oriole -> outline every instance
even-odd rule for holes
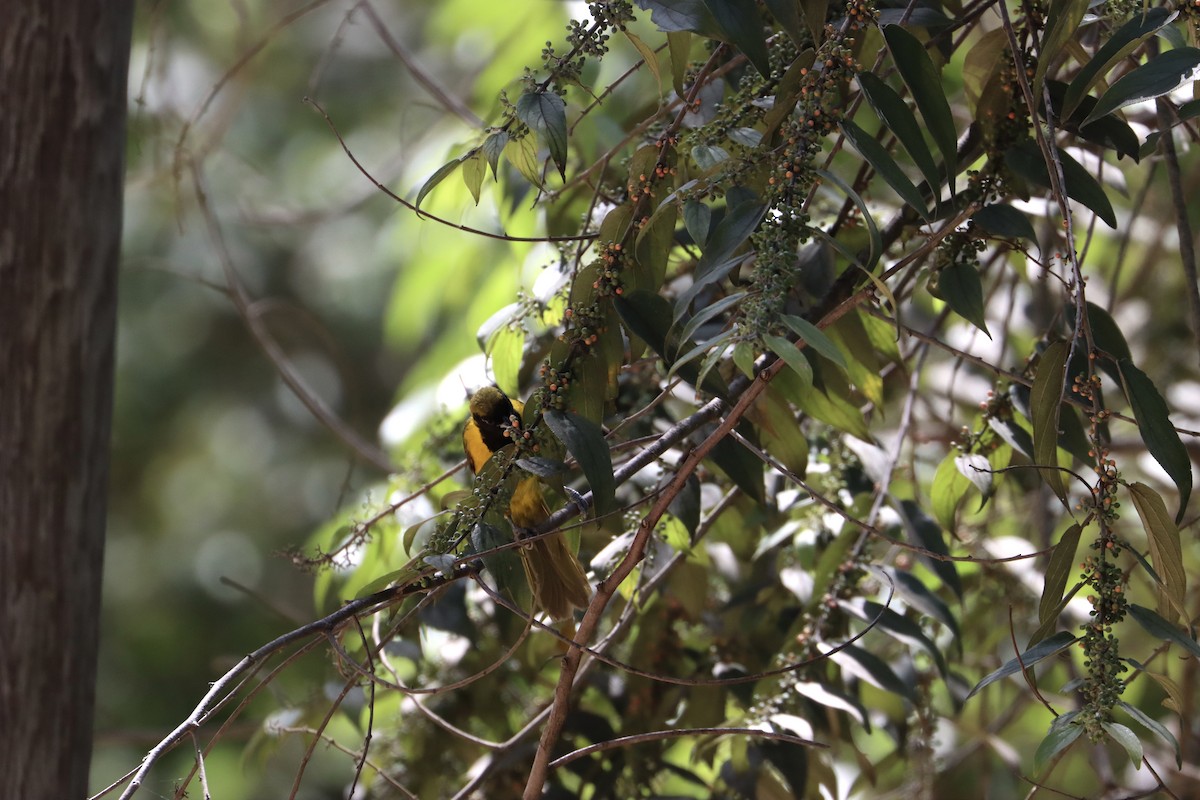
[[[590,587],[581,565],[562,536],[554,535],[533,540],[519,551],[534,600],[535,608],[543,610],[554,620],[567,619],[574,609],[586,607],[590,596]],[[475,392],[470,401],[470,417],[463,430],[463,444],[469,466],[473,474],[478,474],[493,455],[511,443],[505,432],[515,424],[519,425],[523,403],[510,399],[497,387],[484,387]],[[550,516],[537,476],[520,478],[513,492],[508,511],[512,523],[520,529],[533,529]]]

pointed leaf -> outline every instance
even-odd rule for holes
[[[488,553],[482,557],[485,566],[492,575],[500,589],[519,604],[524,604],[529,590],[521,559],[517,550],[512,548],[496,552],[489,552],[501,546],[512,542],[512,536],[504,533],[494,526],[481,521],[473,528],[470,539],[470,550],[475,553]]]
[[[842,352],[824,332],[809,321],[794,315],[784,314],[780,316],[782,322],[818,353],[843,369],[847,369],[847,365]]]
[[[497,173],[499,158],[504,151],[508,141],[508,133],[505,131],[499,131],[491,134],[485,139],[481,149],[488,163],[491,168],[494,180],[498,178]]]
[[[535,137],[526,135],[518,139],[509,138],[504,147],[504,154],[507,159],[531,185],[542,187],[541,167],[537,159],[537,149]]]
[[[667,37],[672,73],[672,85],[677,95],[681,97],[685,95],[685,80],[690,59],[692,39],[692,34],[687,31],[667,32]]]
[[[981,209],[970,218],[985,231],[993,235],[1011,238],[1024,238],[1036,244],[1037,240],[1036,232],[1027,215],[1008,205],[1000,204],[994,204]]]
[[[1152,718],[1134,706],[1124,701],[1118,701],[1118,705],[1135,720],[1148,729],[1155,733],[1173,747],[1176,757],[1177,767],[1182,768],[1182,758],[1180,746],[1177,739],[1163,724]]]
[[[414,205],[419,210],[421,204],[424,198],[439,184],[447,177],[460,167],[463,162],[464,157],[454,159],[440,167],[427,179],[418,192]]]
[[[612,511],[615,505],[615,483],[609,449],[602,429],[596,423],[572,413],[548,409],[544,414],[544,418],[551,429],[580,465],[592,491],[594,507],[598,516]]]
[[[841,606],[868,623],[876,619],[879,629],[910,647],[918,647],[925,650],[933,659],[944,679],[948,677],[949,671],[943,655],[939,648],[921,629],[917,623],[889,608],[874,602],[859,599],[842,602]]]
[[[986,457],[978,454],[964,454],[955,458],[955,465],[959,472],[978,488],[985,502],[991,496],[994,486],[994,474],[990,463]]]
[[[1064,725],[1053,725],[1038,747],[1034,757],[1034,775],[1043,774],[1047,767],[1054,762],[1056,756],[1067,748],[1077,740],[1083,732],[1082,726],[1075,724],[1068,724]]]
[[[1022,670],[1022,665],[1027,669],[1033,665],[1045,659],[1056,655],[1072,645],[1078,638],[1070,632],[1063,631],[1055,634],[1027,650],[1018,658],[1014,658],[1006,663],[1000,668],[983,678],[971,691],[967,696],[968,699],[993,682],[1017,673]]]
[[[659,93],[662,94],[662,79],[661,72],[657,56],[652,48],[651,48],[641,39],[627,29],[622,28],[622,32],[638,52],[657,82]]]
[[[797,349],[794,344],[782,337],[768,334],[762,337],[764,343],[778,356],[807,384],[811,385],[813,378],[812,367],[806,356]]]
[[[769,77],[770,73],[769,57],[761,19],[754,0],[703,0],[706,6],[729,41],[742,51],[763,77]]]
[[[899,510],[909,537],[915,544],[937,555],[948,556],[949,552],[941,527],[915,503],[909,500],[903,500],[900,505]],[[962,586],[955,562],[935,558],[921,553],[919,557],[955,594],[961,600],[963,596]]]
[[[1091,329],[1093,345],[1117,361],[1132,359],[1129,347],[1123,333],[1115,321],[1105,309],[1090,302],[1086,302],[1086,308],[1088,323]],[[1113,377],[1119,380],[1119,372]]]
[[[972,485],[956,466],[956,451],[951,451],[939,465],[930,487],[930,504],[935,518],[944,529],[952,532],[955,528],[955,516],[959,504]]]
[[[695,199],[690,199],[684,204],[683,214],[685,227],[695,243],[701,248],[705,248],[711,229],[711,208],[705,204]]]
[[[767,205],[756,202],[747,202],[728,210],[725,216],[712,232],[701,258],[695,269],[696,279],[702,278],[706,272],[721,264],[725,263],[742,244],[747,241],[766,213]]]
[[[955,313],[967,320],[991,338],[984,314],[984,300],[982,283],[977,269],[968,263],[956,262],[945,267],[938,272],[938,292]]]
[[[477,149],[463,162],[462,175],[464,182],[471,194],[477,206],[479,202],[481,188],[487,168],[482,152]]]
[[[1152,558],[1161,581],[1157,612],[1169,622],[1175,622],[1182,615],[1188,615],[1185,604],[1186,580],[1179,530],[1167,511],[1165,504],[1159,494],[1145,484],[1133,483],[1127,487],[1146,532]]]
[[[944,160],[944,173],[954,195],[954,176],[957,166],[957,135],[950,107],[943,89],[941,79],[923,44],[913,35],[897,25],[885,25],[883,29],[884,37],[902,78],[907,86]]]
[[[808,44],[809,40],[805,33],[797,0],[765,0],[765,4],[780,25],[797,46]]]
[[[1126,750],[1135,769],[1140,769],[1143,758],[1143,747],[1136,734],[1129,728],[1119,723],[1111,722],[1102,722],[1102,726],[1107,733]]]
[[[698,311],[687,323],[683,328],[678,337],[681,347],[685,346],[693,338],[700,326],[705,324],[725,311],[743,301],[748,294],[745,292],[737,292],[705,307]]]
[[[671,307],[668,301],[657,293],[644,290],[634,290],[614,298],[614,305],[622,321],[630,332],[642,340],[667,363],[671,362],[675,354],[676,346],[668,346],[668,333],[671,326]]]
[[[1184,47],[1163,53],[1123,76],[1113,84],[1098,100],[1095,107],[1084,121],[1084,125],[1126,106],[1165,95],[1194,78],[1200,63],[1200,48]]]
[[[1040,97],[1047,68],[1057,55],[1077,32],[1088,6],[1088,0],[1061,0],[1050,5],[1046,22],[1046,28],[1042,41],[1040,56],[1034,78],[1033,93],[1035,97]]]
[[[1041,467],[1038,472],[1063,503],[1067,504],[1066,490],[1058,464],[1057,454],[1058,432],[1066,359],[1070,349],[1069,342],[1054,342],[1042,353],[1031,394],[1030,404],[1032,413],[1034,462]]]
[[[1077,201],[1094,212],[1111,228],[1117,228],[1117,220],[1110,201],[1098,181],[1077,161],[1060,148],[1057,154],[1061,162],[1065,181],[1065,190],[1068,197]],[[1038,146],[1029,139],[1010,148],[1005,153],[1004,162],[1013,172],[1030,183],[1046,188],[1051,188],[1049,174]]]
[[[1146,632],[1163,641],[1178,644],[1193,655],[1200,659],[1200,645],[1193,639],[1182,632],[1175,626],[1150,609],[1137,604],[1129,604],[1129,614]]]
[[[1119,366],[1126,394],[1132,407],[1142,439],[1150,453],[1176,484],[1180,497],[1180,505],[1174,520],[1178,523],[1183,518],[1193,485],[1191,463],[1186,449],[1170,421],[1167,405],[1150,378],[1127,359],[1121,359]]]
[[[517,116],[537,135],[539,141],[546,146],[561,176],[565,179],[565,169],[567,154],[567,129],[564,100],[555,93],[544,92],[527,92],[520,97],[516,105]]]
[[[1083,66],[1067,88],[1061,113],[1062,118],[1070,118],[1082,99],[1100,79],[1144,41],[1175,18],[1179,12],[1163,7],[1154,7],[1141,14],[1136,14],[1110,37],[1087,64]]]
[[[744,492],[759,503],[765,501],[765,491],[762,461],[733,437],[727,436],[718,441],[710,452],[710,459]],[[751,428],[743,423],[738,426],[737,431],[749,441],[753,442],[757,440]]]
[[[637,6],[651,11],[651,20],[661,31],[666,33],[688,31],[711,37],[718,33],[718,28],[713,16],[707,8],[703,0],[637,0]]]
[[[894,568],[890,573],[896,581],[897,590],[911,607],[943,624],[952,634],[956,640],[961,640],[961,632],[956,618],[948,605],[918,578],[910,572]]]
[[[931,217],[925,201],[920,192],[882,145],[850,119],[842,121],[841,128],[848,141],[895,192],[925,220],[929,221]]]
[[[1044,623],[1054,616],[1062,599],[1068,580],[1075,568],[1075,557],[1082,530],[1080,524],[1073,524],[1063,533],[1050,558],[1045,571],[1044,586],[1039,606],[1039,622]]]
[[[936,193],[941,184],[936,162],[925,141],[921,128],[912,112],[899,94],[877,76],[869,72],[861,72],[856,76],[863,93],[875,112],[897,138],[913,160],[928,184]]]
[[[830,659],[840,666],[844,672],[851,674],[882,690],[891,692],[910,701],[915,698],[914,686],[898,677],[893,669],[882,659],[868,651],[853,645],[844,645],[838,650],[830,654]],[[818,648],[825,652],[832,650],[831,646],[817,641]]]
[[[843,191],[857,205],[862,220],[866,227],[870,242],[870,247],[866,261],[861,261],[855,254],[848,252],[842,243],[831,237],[822,228],[817,228],[812,231],[847,257],[849,261],[863,269],[888,301],[896,308],[890,289],[872,272],[883,252],[882,237],[872,215],[871,210],[861,196],[837,174],[823,169],[816,169],[815,172],[820,178],[833,184]]]

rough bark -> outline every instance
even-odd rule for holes
[[[75,798],[86,796],[91,747],[112,397],[117,272],[121,232],[126,82],[132,23],[131,0],[5,0],[0,15],[0,306],[0,797],[28,800]]]

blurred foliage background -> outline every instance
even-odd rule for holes
[[[121,286],[113,478],[93,783],[97,791],[123,774],[188,714],[217,676],[259,645],[333,608],[408,555],[389,550],[404,529],[431,515],[447,490],[465,486],[462,475],[376,526],[373,551],[315,577],[305,559],[340,542],[349,526],[435,479],[456,460],[466,392],[495,376],[508,388],[531,382],[520,348],[546,332],[534,323],[493,343],[504,351],[488,372],[477,335],[503,329],[514,304],[550,301],[568,280],[557,248],[544,243],[472,235],[419,217],[385,196],[348,158],[322,109],[364,169],[407,199],[441,166],[479,143],[481,126],[499,123],[502,91],[515,103],[525,67],[538,67],[543,42],[562,43],[568,19],[587,18],[585,3],[523,2],[160,1],[140,5],[131,72],[126,228]],[[939,683],[919,646],[886,650],[896,672],[923,694],[918,714],[892,689],[854,682],[854,698],[877,724],[840,732],[860,758],[837,763],[845,787],[869,774],[898,794],[919,783],[928,796],[1022,797],[1034,749],[1053,717],[1018,688],[976,698],[956,730],[947,720],[969,687],[1013,654],[1004,610],[1014,608],[1022,633],[1037,627],[1044,561],[958,565],[968,598],[958,601],[911,553],[884,547],[878,561],[914,570],[950,603],[965,637],[922,619],[925,632],[956,659],[954,677]],[[853,382],[887,400],[887,412],[871,418],[872,445],[806,419],[803,452],[810,480],[865,517],[894,438],[907,437],[891,492],[920,501],[964,426],[982,433],[978,412],[998,385],[987,363],[1023,374],[1062,312],[1064,290],[1050,270],[1002,247],[984,256],[992,339],[949,310],[922,272],[903,321],[978,359],[873,337]],[[767,511],[732,492],[705,548],[674,577],[665,602],[632,635],[633,659],[649,670],[700,669],[708,654],[745,635],[748,669],[770,667],[770,621],[791,619],[807,573],[842,525],[813,509],[777,514],[806,499],[773,472]],[[1107,153],[1103,174],[1121,224],[1087,227],[1089,299],[1111,310],[1141,368],[1156,380],[1181,428],[1200,428],[1196,349],[1183,297],[1193,286],[1177,264],[1179,241],[1163,169],[1153,158],[1136,167]],[[220,737],[205,765],[222,798],[287,797],[306,745],[304,737],[344,684],[320,649],[283,670]],[[437,186],[421,207],[455,224],[522,237],[578,231],[587,208],[575,194],[547,210],[507,164],[477,205],[457,175]],[[585,65],[585,86],[616,88],[569,140],[578,164],[599,160],[670,94],[670,74],[632,69],[642,56],[631,38],[615,38],[604,62]],[[959,510],[971,555],[999,558],[1053,546],[1069,523],[1033,474],[1015,473],[984,510],[972,494]],[[729,716],[794,712],[756,703],[750,691],[693,689],[689,708],[677,691],[630,678],[619,690],[595,680],[587,700],[596,715],[575,721],[580,742],[622,715],[632,724],[726,722]],[[411,669],[468,673],[520,631],[493,621],[465,631],[468,604],[458,588],[411,641],[428,649]],[[382,728],[383,762],[436,765],[422,780],[459,780],[473,756],[443,749],[420,717],[408,740]],[[354,759],[322,744],[294,792],[297,798],[343,797]],[[517,708],[553,685],[552,649],[543,641],[517,658],[503,698]],[[782,751],[724,744],[730,794],[753,795],[756,770],[788,771]],[[1168,493],[1174,488],[1130,427],[1112,442],[1124,472]],[[445,701],[490,736],[510,724],[488,683]],[[1109,762],[1074,753],[1059,775],[1079,791],[1145,776],[1100,774]],[[644,407],[660,387],[651,358],[623,373],[623,412]],[[151,796],[172,796],[194,757],[184,746],[154,775]],[[366,701],[358,691],[328,732],[356,747]],[[1037,197],[1016,205],[1038,222],[1037,239],[1053,248],[1058,222]],[[1158,719],[1166,689],[1143,679],[1127,699]],[[882,219],[904,205],[877,179],[862,194]],[[947,94],[961,99],[969,49],[961,47],[946,66]],[[702,477],[706,513],[730,485],[710,470]],[[825,695],[813,700],[845,725],[859,710]],[[928,3],[919,22],[987,4]],[[629,29],[657,48],[663,38],[644,12]],[[863,160],[844,149],[829,161],[849,181]],[[1180,156],[1189,191],[1197,173],[1186,127]],[[664,763],[690,767],[690,745],[658,750]],[[679,419],[693,406],[677,393],[658,412]],[[1195,694],[1195,670],[1172,667],[1188,698]],[[585,555],[601,550],[613,531],[592,531]],[[1067,631],[1087,616],[1080,599],[1066,611]],[[1134,628],[1130,653],[1160,644]],[[375,707],[381,721],[401,712],[393,696]],[[1076,43],[1085,56],[1099,44],[1085,26]],[[571,120],[593,90],[571,89]],[[1133,122],[1143,138],[1157,123],[1145,110]],[[853,223],[842,243],[858,248],[866,235]],[[1198,556],[1185,527],[1184,556],[1190,572]],[[775,560],[774,550],[795,538],[794,558]],[[1186,747],[1199,740],[1192,724],[1175,732]],[[1052,674],[1063,684],[1080,670],[1060,664]],[[687,535],[675,528],[662,536],[679,550]],[[684,625],[705,612],[710,631]],[[879,3],[897,22],[903,4]],[[974,109],[955,106],[962,129]],[[634,483],[648,495],[658,475]],[[640,433],[662,431],[653,414]]]

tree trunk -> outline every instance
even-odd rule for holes
[[[131,0],[5,0],[0,15],[0,307],[0,797],[28,800],[79,798],[86,795],[91,747],[111,415],[117,272],[121,231],[127,69],[132,25]]]

